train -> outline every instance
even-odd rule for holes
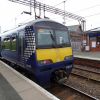
[[[71,72],[72,71],[74,58],[73,57],[73,53],[71,45],[70,38],[68,30],[68,28],[62,24],[59,23],[55,21],[48,19],[37,19],[24,24],[13,29],[0,34],[0,56],[1,58],[6,60],[13,64],[17,65],[25,69],[29,72],[32,73],[35,79],[36,83],[44,87],[46,86],[50,86],[52,80],[53,81],[60,81],[68,78]]]

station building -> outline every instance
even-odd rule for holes
[[[100,28],[91,29],[91,30],[83,32],[82,31],[79,25],[76,25],[72,26],[68,26],[68,28],[70,32],[71,42],[73,49],[73,51],[85,51],[88,52],[86,51],[91,52],[98,52],[99,51],[100,53]]]
[[[70,33],[71,42],[72,48],[73,46],[73,51],[81,51],[82,49],[82,33],[81,29],[79,25],[74,25],[72,26],[68,26],[68,29]]]
[[[85,32],[83,35],[83,47],[85,51],[89,51],[94,52],[99,51],[100,53],[100,28],[96,28]]]

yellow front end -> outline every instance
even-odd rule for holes
[[[50,60],[54,63],[64,61],[65,57],[70,57],[71,56],[72,58],[72,48],[71,47],[67,47],[65,48],[60,48],[46,49],[37,49],[36,51],[37,57],[37,61],[48,60]]]

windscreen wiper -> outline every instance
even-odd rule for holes
[[[52,46],[55,47],[56,47],[56,41],[54,36],[51,32],[50,30],[50,36],[53,42]]]

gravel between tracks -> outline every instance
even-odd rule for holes
[[[76,75],[70,75],[69,79],[66,81],[66,84],[70,85],[82,91],[84,91],[84,92],[89,94],[99,99],[100,99],[100,83],[98,82],[93,81],[80,77],[77,76],[76,78]]]
[[[47,90],[56,96],[61,100],[94,100],[90,98],[86,96],[85,96],[82,94],[81,94],[78,92],[68,87],[61,85],[59,85],[55,84],[57,85],[53,86]]]

